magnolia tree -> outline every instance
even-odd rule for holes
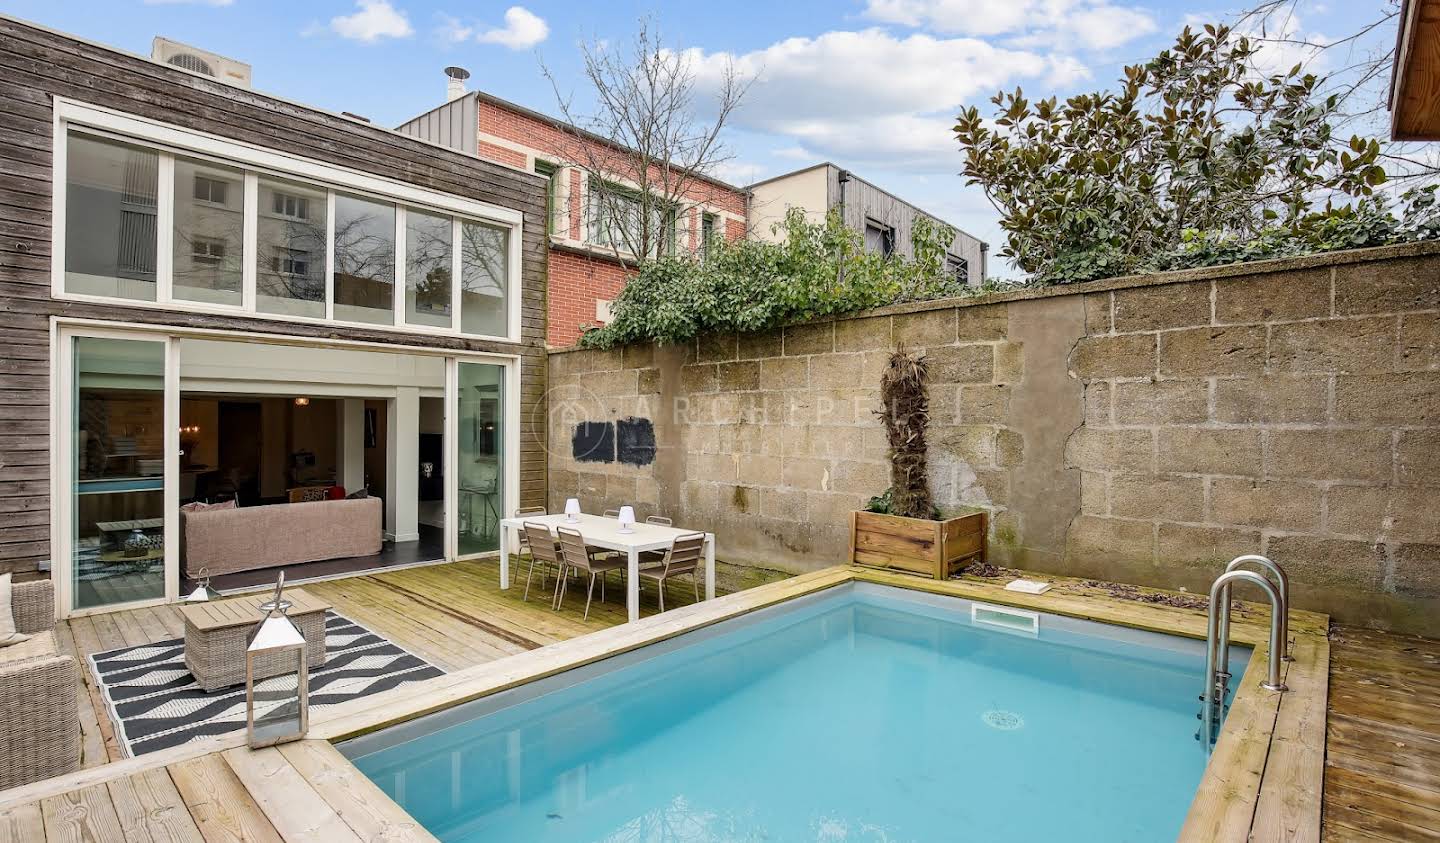
[[[1319,93],[1323,80],[1297,66],[1282,74],[1260,75],[1255,68],[1256,44],[1227,27],[1206,25],[1201,33],[1186,28],[1171,47],[1146,63],[1127,67],[1119,90],[1076,95],[1060,103],[1054,97],[1032,101],[1019,89],[993,97],[997,113],[988,121],[972,106],[959,115],[954,131],[965,155],[964,176],[982,188],[999,212],[1008,241],[1000,254],[1040,280],[1058,282],[1122,274],[1154,265],[1154,258],[1198,237],[1248,243],[1278,225],[1300,231],[1315,224],[1317,214],[1353,215],[1355,199],[1369,196],[1387,178],[1380,164],[1381,143],[1356,137],[1337,145],[1331,128],[1338,97]]]

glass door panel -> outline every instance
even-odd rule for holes
[[[166,597],[165,532],[165,342],[88,337],[73,338],[72,430],[73,434],[73,513],[70,584],[74,611]]]
[[[458,531],[458,556],[464,556],[494,551],[499,548],[499,521],[504,511],[504,438],[503,421],[505,369],[502,365],[462,362],[458,363],[457,497]]]

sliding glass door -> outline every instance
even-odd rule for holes
[[[167,456],[170,452],[166,369],[167,342],[163,339],[135,339],[100,336],[71,336],[69,341],[69,425],[70,494],[68,500],[69,575],[65,584],[70,611],[162,600],[167,596],[167,512],[165,488]]]
[[[457,502],[457,555],[461,557],[496,551],[499,547],[499,521],[504,515],[506,480],[505,474],[506,432],[505,428],[506,386],[506,367],[498,364],[467,362],[462,360],[457,363],[457,445],[456,454]]]

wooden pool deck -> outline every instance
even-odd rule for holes
[[[119,840],[430,840],[427,834],[338,754],[330,742],[670,636],[781,600],[859,578],[1181,634],[1203,632],[1204,612],[1141,601],[1092,584],[1066,581],[1039,598],[1001,591],[998,580],[936,582],[845,568],[827,569],[656,616],[653,591],[647,593],[642,622],[625,627],[618,589],[584,621],[572,596],[563,612],[552,612],[545,600],[521,602],[519,589],[500,591],[495,563],[463,563],[387,572],[304,586],[333,602],[337,610],[451,672],[444,677],[344,705],[315,719],[311,740],[253,753],[239,736],[217,738],[124,761],[94,690],[82,688],[86,770],[0,794],[0,841]],[[1296,612],[1291,626],[1297,660],[1287,666],[1293,692],[1279,697],[1250,693],[1237,700],[1209,774],[1196,797],[1183,839],[1321,840],[1321,798],[1325,803],[1324,840],[1440,839],[1435,817],[1440,778],[1439,680],[1434,669],[1440,644],[1343,630],[1332,655],[1324,616]],[[61,625],[62,640],[81,654],[177,636],[180,624],[172,607],[75,620]],[[1263,641],[1267,612],[1248,606],[1234,621],[1238,640]],[[1388,676],[1395,697],[1376,700],[1372,689],[1357,696],[1348,687],[1368,689]],[[681,607],[692,598],[688,584],[667,592],[667,606]]]

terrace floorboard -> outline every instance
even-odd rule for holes
[[[1300,693],[1286,696],[1262,716],[1273,720],[1270,741],[1241,775],[1264,777],[1251,806],[1250,839],[1349,841],[1440,839],[1440,642],[1339,627],[1327,641],[1325,617],[1297,612],[1291,624],[1298,649],[1285,677]],[[432,839],[363,778],[348,775],[328,741],[309,741],[259,753],[240,750],[235,737],[124,761],[87,667],[80,700],[86,771],[43,785],[0,794],[0,843],[68,839],[279,840],[328,839]],[[548,589],[521,601],[523,585],[501,592],[494,562],[464,562],[376,573],[304,585],[342,613],[450,672],[419,695],[462,698],[489,662],[512,656],[531,659],[586,643],[575,639],[625,622],[622,588],[612,581],[607,601],[596,600],[588,620],[582,617],[583,593],[572,589],[561,612],[550,610]],[[1134,600],[1134,596],[1093,582],[1059,580],[1046,609],[1193,635],[1204,626],[1203,611]],[[81,656],[116,647],[176,637],[182,628],[174,606],[63,621],[56,630],[63,645]],[[1014,603],[995,579],[937,583],[905,578],[914,588]],[[769,596],[744,599],[748,606],[828,583],[843,581],[844,569],[834,569],[761,590]],[[1237,628],[1258,640],[1267,620],[1265,610],[1248,603],[1237,615]],[[665,603],[676,608],[694,601],[689,584],[672,584]],[[642,594],[645,618],[658,612],[653,587]],[[1314,804],[1323,791],[1323,811],[1317,824]],[[884,582],[892,576],[870,572],[864,578]],[[1304,772],[1319,767],[1323,751],[1323,778]],[[1311,724],[1324,719],[1324,741]],[[496,664],[502,674],[518,670]]]

